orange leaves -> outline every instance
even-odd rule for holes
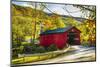
[[[55,14],[51,15],[52,20],[53,19],[56,19],[60,17],[58,14]]]

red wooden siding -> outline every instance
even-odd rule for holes
[[[58,47],[57,48],[61,49],[65,47],[67,42],[67,32],[63,32],[65,33],[59,33],[61,34],[57,33],[59,34],[55,34],[54,38],[55,36],[54,40],[54,44]]]
[[[47,47],[48,47],[53,44],[57,46],[56,47],[60,49],[64,48],[67,44],[68,42],[69,44],[68,40],[69,41],[68,37],[69,39],[68,34],[69,36],[70,32],[73,32],[75,34],[74,41],[74,45],[79,45],[80,43],[80,30],[76,29],[78,28],[72,27],[72,28],[64,32],[56,33],[50,34],[52,33],[48,34],[44,34],[40,35],[40,45]],[[70,40],[70,42],[71,42],[71,41]]]
[[[76,34],[74,40],[75,38],[75,43],[76,45],[80,45],[80,33]]]
[[[70,29],[66,32],[73,32],[80,33],[82,32],[75,27],[74,27]]]
[[[56,45],[57,48],[61,49],[65,47],[67,39],[66,36],[67,38],[67,32],[63,32],[65,33],[59,33],[53,34],[41,35],[40,40],[40,45],[47,47],[48,47],[53,44]]]
[[[52,34],[47,34],[49,35],[41,35],[40,38],[40,45],[47,47],[48,47],[52,44],[54,43],[54,34],[50,35]]]
[[[75,34],[75,36],[74,40],[75,40],[74,44],[76,45],[80,45],[80,30],[78,30],[78,29],[74,27],[67,31],[69,35],[71,33],[69,32],[74,32]]]

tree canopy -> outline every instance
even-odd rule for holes
[[[91,12],[89,14],[90,19],[84,19],[83,21],[79,21],[74,18],[76,17],[67,17],[69,16],[63,17],[63,16],[56,13],[54,13],[50,15],[43,11],[43,9],[46,7],[41,7],[41,10],[28,7],[21,6],[13,4],[12,5],[12,28],[13,38],[13,42],[16,43],[18,42],[19,43],[23,41],[24,41],[26,36],[29,36],[34,39],[38,39],[39,37],[40,32],[41,34],[41,30],[43,31],[56,29],[59,28],[63,28],[68,26],[69,25],[75,26],[76,27],[82,32],[81,35],[81,40],[82,42],[87,41],[91,41],[89,42],[95,41],[95,35],[96,33],[95,28],[96,30],[95,24],[96,26],[95,19],[95,8],[93,7],[88,7],[87,5],[87,7],[76,5],[78,6],[74,6],[81,9],[82,11],[83,9],[83,12],[87,11]],[[35,36],[32,35],[36,34],[35,35]],[[42,5],[41,3],[40,5]],[[91,19],[92,17],[92,21]],[[42,24],[42,28],[41,26]],[[35,29],[36,27],[36,31]]]

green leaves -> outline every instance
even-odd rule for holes
[[[75,19],[72,17],[68,17],[66,18],[59,15],[55,13],[55,14],[50,15],[50,16],[46,14],[46,13],[42,11],[45,7],[42,6],[37,8],[40,8],[40,10],[36,9],[36,10],[29,7],[24,7],[16,5],[13,4],[12,7],[12,25],[13,41],[15,43],[17,43],[17,41],[23,42],[21,40],[25,40],[25,37],[28,36],[29,36],[35,39],[39,39],[40,30],[42,29],[43,31],[50,30],[55,30],[53,29],[68,27],[66,26],[71,25],[77,27],[81,32],[81,40],[84,41],[84,40],[87,41],[90,39],[90,36],[95,38],[95,32],[96,34],[95,27],[95,23],[91,24],[93,23],[91,22],[88,24],[87,25],[88,21],[86,21],[80,22]],[[91,13],[91,18],[92,16],[95,17],[95,13],[93,13],[95,12]],[[41,5],[47,5],[45,4],[38,4]],[[41,29],[41,25],[42,23],[42,27]],[[35,36],[32,35],[36,34],[35,35]],[[95,9],[94,7],[93,10]],[[81,7],[80,8],[81,10]],[[20,41],[19,39],[20,38]]]

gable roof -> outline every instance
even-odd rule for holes
[[[44,32],[39,33],[41,34],[47,34],[60,33],[65,32],[74,27],[75,26],[68,26],[65,28],[60,28],[52,30],[48,30]]]

